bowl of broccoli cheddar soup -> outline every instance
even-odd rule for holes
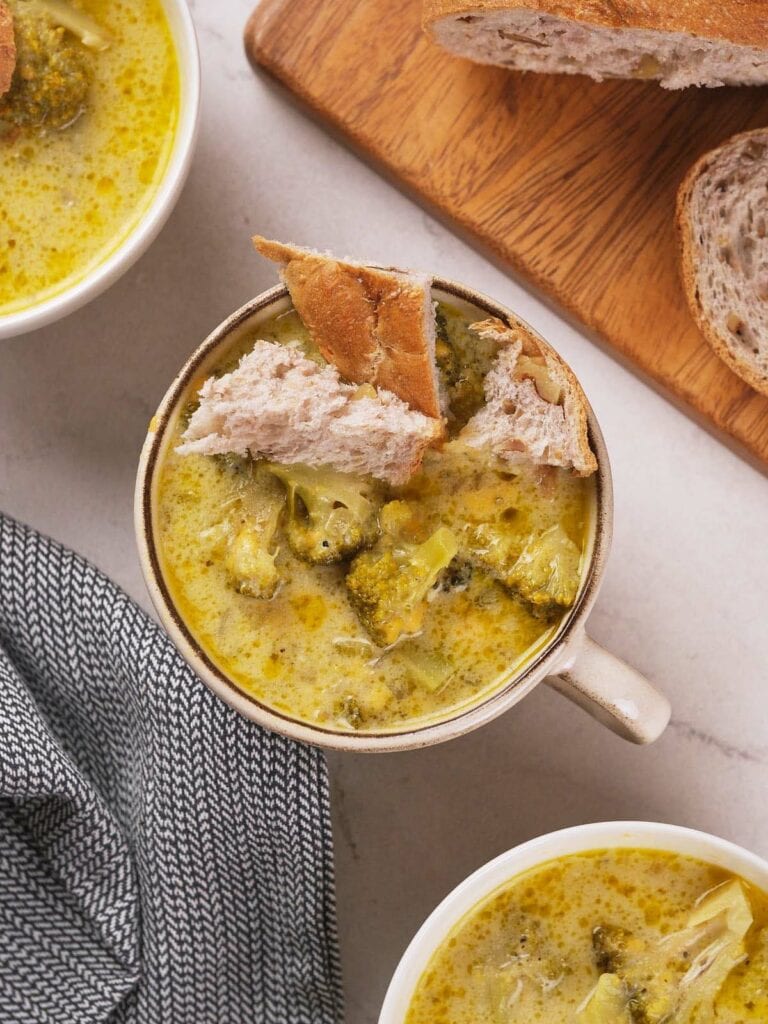
[[[280,263],[285,284],[251,301],[213,332],[182,369],[152,421],[141,458],[136,491],[136,524],[141,560],[151,596],[173,640],[204,681],[243,714],[298,739],[336,748],[373,751],[420,746],[456,736],[498,715],[545,678],[618,732],[640,743],[654,739],[667,724],[669,705],[644,679],[586,638],[583,621],[595,597],[611,533],[611,473],[599,429],[574,376],[552,349],[509,311],[456,284],[389,269],[364,266],[258,239],[260,251]]]
[[[182,0],[0,0],[0,337],[10,337],[54,321],[103,291],[141,255],[161,228],[181,190],[194,148],[199,100],[199,71],[196,41],[189,11]]]
[[[387,993],[378,1024],[614,1024],[745,1024],[768,1021],[768,862],[720,838],[675,826],[646,823],[604,823],[577,827],[534,839],[485,865],[450,894],[429,917],[404,954]]]

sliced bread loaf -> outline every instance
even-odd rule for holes
[[[9,6],[5,0],[0,0],[0,98],[10,89],[16,63],[16,52],[13,19]]]
[[[489,450],[508,463],[532,463],[573,469],[578,475],[587,476],[596,471],[597,463],[589,443],[586,399],[578,382],[568,367],[552,349],[533,334],[522,322],[516,321],[508,325],[495,317],[471,326],[477,333],[498,343],[501,349],[484,382],[486,405],[474,415],[459,435],[458,443]]]
[[[362,388],[342,381],[336,368],[311,361],[297,348],[259,340],[233,371],[219,378],[208,378],[199,392],[199,405],[193,414],[178,449],[180,454],[248,454],[290,464],[327,465],[338,471],[369,475],[396,485],[406,482],[419,466],[425,450],[441,435],[441,422],[410,409],[401,399],[384,389]]]
[[[256,235],[254,245],[263,256],[282,264],[282,277],[288,287],[295,307],[324,357],[336,366],[344,379],[357,383],[369,382],[396,394],[413,409],[431,417],[441,418],[441,405],[435,356],[435,321],[430,278],[339,261],[328,255],[269,240]]]
[[[768,0],[604,0],[424,0],[424,26],[433,39],[452,53],[475,61],[533,71],[587,75],[599,81],[605,78],[634,78],[656,80],[666,88],[768,83]]]
[[[755,389],[768,395],[768,127],[737,135],[718,148],[704,155],[691,169],[681,185],[678,196],[677,218],[681,249],[682,276],[690,308],[705,338],[717,353],[732,369]]]

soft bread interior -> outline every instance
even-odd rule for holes
[[[690,86],[713,86],[768,83],[768,53],[764,50],[717,39],[708,39],[677,32],[667,32],[636,28],[605,27],[520,8],[510,10],[482,11],[442,17],[427,25],[435,40],[453,53],[480,62],[539,72],[585,74],[598,81],[608,78],[638,78],[658,81],[665,88],[678,89]]]
[[[768,201],[768,135],[768,131],[737,140],[722,149],[700,172],[690,192],[687,215],[695,256],[693,272],[698,303],[711,327],[736,360],[750,365],[768,384]]]
[[[529,463],[573,469],[578,475],[591,475],[598,466],[589,442],[586,399],[572,372],[553,350],[539,341],[522,322],[507,325],[494,317],[471,326],[477,333],[498,342],[500,351],[486,378],[484,387],[486,402],[459,434],[458,442],[473,448],[486,449],[509,464]]]
[[[288,464],[328,465],[339,471],[367,475],[396,484],[405,483],[420,464],[425,450],[440,437],[441,423],[411,409],[395,395],[383,389],[363,388],[342,381],[334,365],[320,366],[296,348],[259,339],[234,370],[222,376],[208,378],[199,392],[199,403],[183,435],[179,453],[210,455],[229,453],[262,457]]]

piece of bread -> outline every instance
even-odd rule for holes
[[[441,404],[435,355],[435,321],[430,278],[336,260],[329,255],[257,237],[253,239],[256,250],[269,259],[282,264],[281,275],[289,290],[295,307],[323,356],[337,367],[343,378],[354,383],[370,383],[394,393],[415,410],[437,419],[441,418]]]
[[[658,81],[664,88],[677,89],[689,86],[714,86],[768,83],[768,0],[516,0],[424,0],[424,26],[431,37],[451,53],[479,62],[524,70],[587,75],[598,81],[607,78],[635,78]]]
[[[536,336],[519,320],[508,325],[495,317],[470,326],[482,337],[492,339],[501,346],[498,355],[486,377],[484,385],[486,404],[476,413],[459,434],[458,443],[487,450],[509,464],[529,463],[574,469],[577,475],[586,476],[597,470],[597,462],[589,444],[586,398],[573,373],[552,348]]]
[[[16,64],[16,52],[13,17],[9,7],[5,0],[0,0],[0,97],[4,96],[10,88]]]
[[[441,436],[441,422],[413,410],[390,391],[345,383],[334,366],[322,366],[305,356],[298,348],[260,340],[231,373],[207,379],[199,393],[199,403],[177,449],[180,454],[248,454],[290,464],[326,465],[342,472],[369,475],[396,485],[405,483],[421,464],[425,450]]]
[[[681,248],[681,270],[689,306],[705,339],[732,370],[758,391],[768,394],[768,184],[768,127],[734,136],[721,146],[701,157],[688,173],[678,191],[677,222]]]

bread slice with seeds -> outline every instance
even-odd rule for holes
[[[495,317],[470,326],[481,336],[497,342],[501,348],[486,378],[484,385],[486,404],[470,420],[458,436],[457,443],[489,450],[503,461],[512,464],[529,463],[574,469],[578,475],[588,476],[598,468],[589,442],[586,398],[572,371],[552,349],[519,320],[507,324]]]
[[[681,248],[681,266],[684,285],[690,308],[704,337],[730,368],[755,389],[768,395],[768,127],[734,136],[722,145],[699,159],[686,176],[678,192],[677,219]]]
[[[208,377],[199,393],[199,405],[191,417],[178,453],[209,455],[231,453],[269,459],[288,464],[326,465],[340,472],[368,475],[395,485],[405,483],[420,466],[425,450],[441,437],[441,422],[411,409],[389,390],[344,383],[333,365],[322,365],[308,358],[297,347],[259,340],[233,371],[218,378]]]
[[[343,378],[354,383],[367,382],[396,394],[411,408],[439,420],[442,412],[435,355],[435,317],[429,277],[378,268],[336,259],[329,255],[254,236],[254,245],[262,255],[282,265],[281,275],[288,288],[295,307],[323,356],[337,367]]]
[[[768,83],[768,0],[596,0],[424,0],[424,26],[433,39],[452,53],[479,62],[532,71],[587,75],[598,81],[607,78],[635,78],[658,81],[664,88],[677,89],[692,86],[717,86]]]

